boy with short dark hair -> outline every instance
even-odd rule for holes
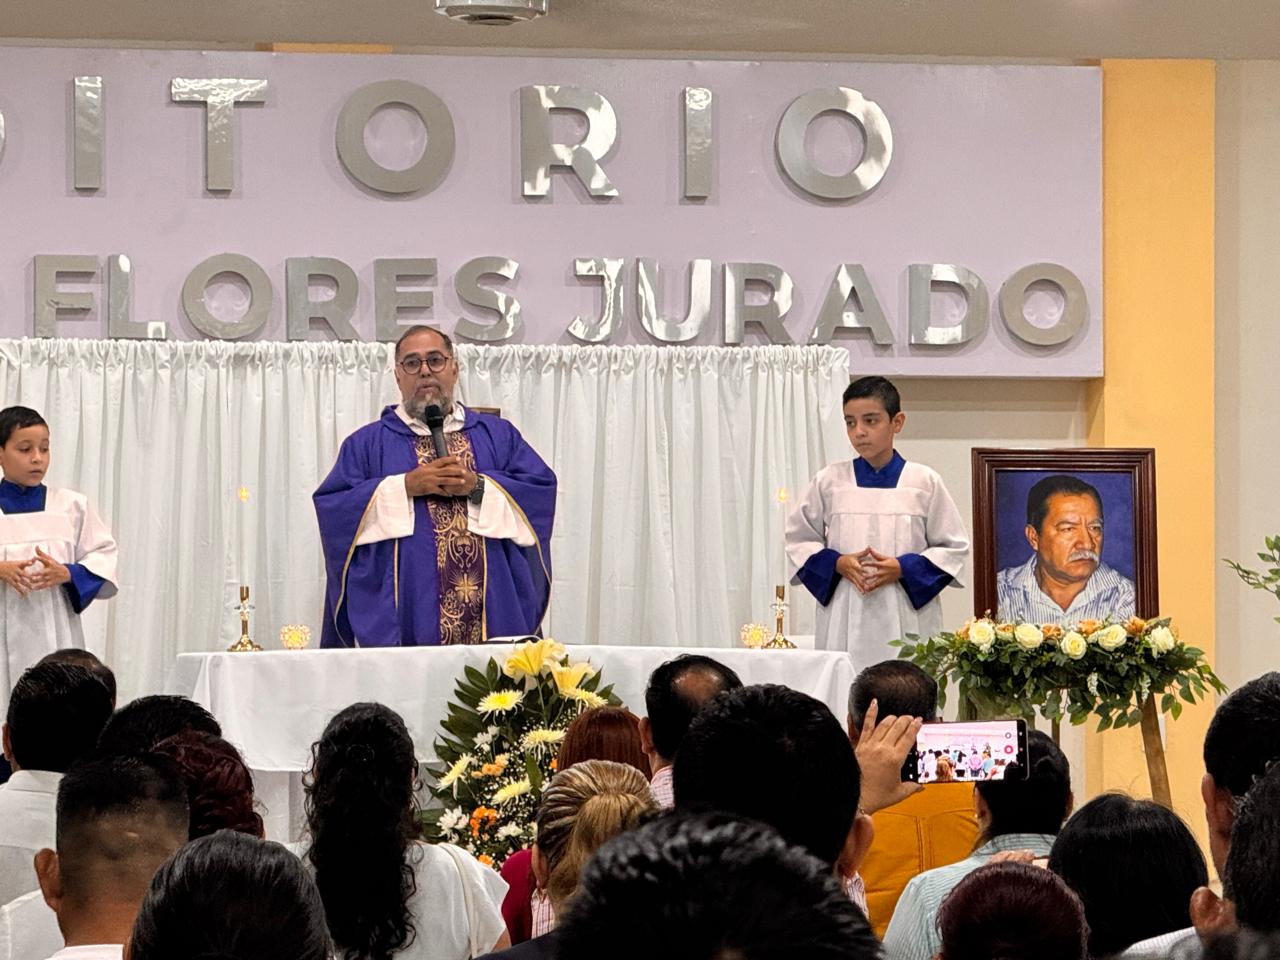
[[[0,411],[0,587],[0,716],[7,710],[9,691],[23,671],[57,648],[85,646],[79,615],[95,598],[106,599],[117,593],[116,542],[84,494],[44,484],[50,461],[49,426],[37,411],[19,405]]]
[[[894,655],[888,641],[911,635],[930,636],[943,628],[939,592],[958,580],[969,552],[969,538],[958,510],[938,473],[925,465],[905,460],[894,448],[894,438],[906,424],[897,389],[884,377],[865,377],[851,383],[844,393],[844,420],[857,458],[832,464],[820,471],[787,519],[786,550],[796,572],[791,582],[804,585],[817,598],[816,648],[848,650],[860,668]]]

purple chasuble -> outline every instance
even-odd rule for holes
[[[466,499],[426,496],[414,498],[415,523],[413,535],[354,547],[380,482],[386,477],[410,472],[421,461],[419,438],[388,405],[379,420],[356,431],[343,444],[333,469],[314,495],[324,553],[327,581],[321,647],[436,645],[536,633],[549,603],[551,577],[549,548],[556,495],[556,475],[506,420],[467,409],[463,430],[446,435],[450,453],[461,457],[486,479],[486,497],[506,495],[516,512],[526,518],[538,541],[534,547],[520,547],[513,540],[482,538],[468,532]]]

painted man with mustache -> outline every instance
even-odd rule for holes
[[[1028,493],[1025,535],[1034,553],[1026,563],[1000,570],[997,577],[998,616],[1001,620],[1059,624],[1111,617],[1122,620],[1135,614],[1134,582],[1101,560],[1104,532],[1103,505],[1097,488],[1073,476],[1053,475],[1038,481]]]

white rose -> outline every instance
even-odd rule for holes
[[[1108,652],[1113,652],[1124,646],[1127,640],[1127,634],[1123,626],[1119,624],[1112,624],[1096,634],[1096,642],[1101,649]]]
[[[1028,623],[1022,623],[1016,627],[1014,633],[1015,639],[1019,646],[1025,650],[1030,651],[1036,649],[1043,643],[1044,637],[1043,632],[1035,625]]]
[[[995,629],[989,620],[977,620],[971,626],[969,632],[969,641],[984,652],[989,650],[995,641]]]
[[[1165,626],[1159,626],[1152,630],[1148,637],[1149,642],[1154,653],[1158,656],[1171,651],[1177,643],[1171,630]]]
[[[1059,649],[1070,658],[1078,660],[1084,656],[1088,648],[1088,643],[1078,631],[1070,631],[1063,636],[1059,643]]]

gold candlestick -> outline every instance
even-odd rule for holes
[[[775,590],[775,600],[772,605],[776,620],[776,630],[774,638],[764,645],[764,649],[796,649],[795,645],[784,636],[784,621],[788,606],[785,597],[785,585],[778,585]]]
[[[251,639],[249,633],[249,612],[254,609],[249,603],[249,586],[242,585],[239,589],[240,602],[238,607],[241,621],[241,635],[238,641],[228,648],[228,652],[260,652],[263,648]]]

